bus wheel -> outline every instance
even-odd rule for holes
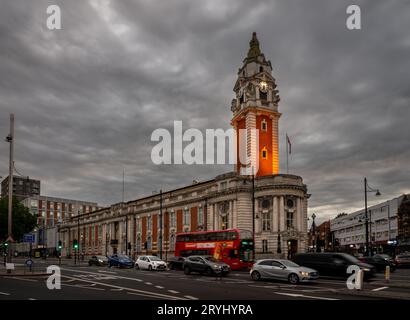
[[[259,272],[257,271],[253,271],[251,275],[252,279],[255,281],[259,281],[261,278],[261,276]]]
[[[185,267],[184,270],[184,274],[189,275],[190,274],[190,270],[189,267]]]

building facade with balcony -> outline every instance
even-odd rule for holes
[[[13,196],[16,197],[20,201],[21,201],[28,197],[40,195],[40,188],[41,184],[40,180],[30,179],[29,177],[17,176],[13,175]],[[2,180],[1,185],[1,197],[8,197],[9,187],[9,178],[8,176]]]

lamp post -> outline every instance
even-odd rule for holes
[[[162,245],[163,247],[162,238],[163,229],[162,224],[163,211],[162,204],[162,189],[160,189],[160,207],[159,224],[160,229],[159,238],[159,254],[161,261],[162,259]]]
[[[376,196],[380,196],[381,194],[378,189],[374,189],[369,186],[367,182],[367,178],[365,176],[364,180],[364,184],[365,204],[365,222],[366,242],[366,256],[370,256],[373,254],[372,253],[369,246],[369,221],[367,203],[367,193],[372,192],[374,192]]]

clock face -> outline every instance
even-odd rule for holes
[[[267,82],[263,81],[261,81],[259,85],[260,89],[260,91],[266,93],[268,89],[268,85]]]

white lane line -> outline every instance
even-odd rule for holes
[[[28,298],[28,300],[36,300],[38,299],[32,298]]]
[[[123,287],[115,285],[87,280],[77,278],[69,276],[61,275],[61,277],[76,279],[84,282],[95,283],[101,286],[104,286],[112,288],[123,289],[127,291],[130,291],[137,295],[144,296],[152,298],[166,299],[173,300],[184,300],[186,299],[182,298],[165,294],[161,294],[153,292],[142,290],[131,288]],[[94,288],[92,289],[96,289],[98,288]]]
[[[279,292],[274,292],[275,294],[288,296],[298,298],[306,298],[322,300],[339,300],[339,299],[323,297],[313,296],[306,295],[300,294],[285,293]]]
[[[97,288],[84,286],[78,285],[62,284],[60,285],[64,286],[68,286],[77,288],[86,289],[101,291],[102,291],[106,290],[102,288]]]
[[[192,300],[200,300],[197,298],[192,296],[186,295],[187,296],[183,296],[186,298]]]
[[[106,271],[102,270],[98,270],[98,272],[103,273],[113,274],[117,274],[117,272]]]
[[[152,285],[152,283],[150,282],[145,282],[146,285]]]
[[[164,287],[162,286],[154,286],[159,289],[164,289]]]
[[[32,282],[36,282],[39,280],[25,278],[13,277],[6,277],[6,278],[19,280],[24,281]]]
[[[112,291],[123,291],[123,289],[109,289]]]
[[[179,291],[173,290],[168,290],[168,292],[175,294],[181,293]]]
[[[96,273],[82,270],[69,269],[65,268],[61,268],[61,270],[71,271],[74,272],[81,273],[85,273],[93,275],[97,275],[97,276],[101,277],[101,274]],[[143,280],[136,278],[125,277],[116,275],[111,279],[123,279],[135,281],[140,282],[144,281]],[[81,276],[80,274],[79,276]]]
[[[389,288],[387,287],[382,287],[374,289],[371,291],[379,291]]]
[[[11,293],[0,292],[0,295],[5,295],[9,296],[10,294]]]

